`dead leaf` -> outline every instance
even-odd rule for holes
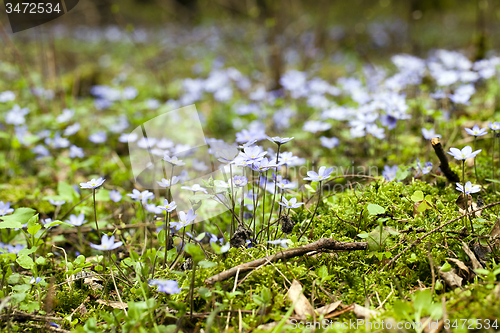
[[[376,317],[378,314],[378,312],[364,307],[357,304],[354,304],[354,308],[353,311],[356,316],[355,317],[368,319]]]
[[[468,273],[470,273],[469,269],[465,264],[465,263],[460,260],[453,258],[447,258],[448,261],[452,261],[453,262],[461,269],[467,272]]]
[[[477,259],[475,255],[470,249],[466,243],[462,241],[463,246],[462,247],[462,248],[467,255],[468,255],[472,262],[473,269],[482,269],[483,267]]]
[[[340,305],[342,301],[339,301],[332,303],[316,309],[317,314],[320,315],[326,315],[336,310],[339,305]]]
[[[116,309],[124,309],[128,308],[128,304],[117,301],[108,301],[100,299],[96,301],[99,304],[106,305]]]
[[[465,202],[463,193],[461,193],[457,199],[455,203],[459,206],[459,211],[461,215],[466,214],[468,207],[469,213],[479,208],[477,204],[473,201],[472,197],[469,193],[468,198],[468,204],[467,208]],[[474,213],[475,218],[476,217],[480,217],[482,211],[478,211]]]
[[[294,311],[299,317],[305,319],[307,315],[312,316],[314,315],[314,310],[311,304],[303,294],[303,290],[302,286],[299,281],[293,280],[292,284],[288,291],[287,296],[290,301],[295,304]]]
[[[451,271],[446,272],[442,272],[440,268],[439,273],[439,274],[448,285],[453,288],[461,287],[463,279],[464,278],[462,278],[456,274],[456,270],[454,269],[449,270]]]

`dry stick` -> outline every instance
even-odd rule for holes
[[[282,259],[287,259],[305,254],[312,251],[319,251],[319,252],[327,250],[344,251],[367,250],[367,242],[340,242],[332,238],[322,238],[322,239],[300,247],[278,252],[278,253],[246,263],[237,266],[206,279],[204,284],[212,285],[218,282],[223,281],[236,275],[238,271],[241,273],[254,269],[263,264],[275,262]]]
[[[390,266],[391,265],[400,257],[410,249],[419,243],[425,238],[435,232],[448,225],[452,223],[460,220],[468,215],[468,213],[466,213],[439,226],[428,232],[420,237],[411,244],[407,246],[404,250],[399,253],[386,264],[378,273],[382,273],[385,268]],[[492,203],[475,210],[470,213],[474,213],[490,207],[492,207],[500,204],[500,200],[499,202]]]
[[[444,150],[440,142],[440,139],[436,137],[436,138],[431,139],[431,143],[437,156],[439,159],[441,164],[440,165],[441,170],[448,180],[449,181],[453,183],[460,182],[460,179],[458,175],[450,169],[449,163]]]

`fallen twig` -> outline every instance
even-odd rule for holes
[[[458,175],[450,169],[450,168],[447,157],[441,144],[439,138],[436,137],[431,140],[432,147],[433,147],[436,154],[440,161],[440,168],[443,173],[449,181],[453,183],[460,182],[460,179]]]
[[[344,251],[367,250],[367,242],[340,242],[330,238],[323,238],[315,242],[303,246],[282,251],[272,255],[239,265],[208,278],[205,280],[205,284],[212,285],[218,282],[223,281],[236,275],[238,271],[242,273],[256,268],[267,263],[275,262],[282,259],[287,259],[305,254],[312,251],[319,251],[319,252],[327,250]]]

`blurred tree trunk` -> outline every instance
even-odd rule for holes
[[[484,59],[487,49],[487,43],[486,20],[486,12],[488,8],[488,0],[476,0],[476,8],[477,12],[476,23],[476,50],[475,61],[479,60]]]
[[[260,16],[267,28],[267,45],[269,49],[269,64],[271,72],[271,83],[269,88],[272,90],[276,90],[281,88],[280,80],[283,70],[283,64],[281,47],[279,39],[283,32],[284,26],[284,13],[287,9],[284,5],[285,0],[257,0],[257,4],[260,12]]]

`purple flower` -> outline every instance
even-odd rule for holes
[[[470,194],[479,192],[481,189],[479,185],[472,185],[470,181],[468,181],[465,185],[465,194]],[[456,189],[461,192],[463,193],[464,191],[464,187],[460,183],[456,183]]]
[[[107,137],[105,132],[103,131],[99,131],[99,132],[92,134],[89,137],[89,141],[93,142],[94,143],[103,143],[106,141]]]
[[[308,171],[307,173],[308,177],[305,177],[304,180],[318,181],[322,181],[327,179],[329,178],[332,171],[333,171],[333,167],[328,168],[328,170],[325,166],[321,166],[317,174],[315,171]]]
[[[56,206],[60,206],[66,203],[66,201],[62,200],[57,201],[52,199],[47,200],[53,205]]]
[[[65,221],[72,225],[75,226],[80,226],[87,222],[85,219],[85,215],[82,213],[77,216],[73,214],[72,213],[69,217],[69,220]]]
[[[194,184],[194,185],[190,187],[188,186],[182,186],[181,189],[185,189],[188,190],[193,191],[194,194],[199,191],[204,193],[207,194],[208,194],[207,190],[199,185],[200,184]]]
[[[297,202],[297,198],[294,197],[289,200],[287,200],[284,196],[283,198],[283,202],[279,202],[279,205],[289,209],[299,208],[303,203],[299,202],[298,204]]]
[[[262,158],[261,160],[257,161],[254,162],[252,166],[253,170],[257,171],[262,172],[269,170],[271,168],[276,168],[278,165],[272,162],[271,162],[266,158]]]
[[[133,189],[133,192],[131,193],[126,194],[131,197],[133,200],[142,201],[142,203],[146,203],[149,199],[153,199],[155,197],[153,193],[147,190],[141,192],[136,189]]]
[[[101,186],[105,181],[105,179],[101,177],[97,178],[99,179],[92,179],[89,181],[85,183],[80,183],[81,188],[84,189],[95,189]]]
[[[187,214],[183,211],[178,211],[179,217],[179,222],[171,222],[170,224],[171,226],[176,228],[176,231],[178,231],[184,227],[190,224],[195,220],[197,216],[192,209],[190,209]]]
[[[490,122],[488,125],[491,130],[495,131],[500,130],[500,123],[498,122]]]
[[[233,178],[233,184],[237,187],[242,187],[246,185],[247,185],[248,181],[247,177],[243,176],[235,175]]]
[[[34,278],[36,277],[32,277],[30,281],[30,284],[37,284],[42,281],[42,278],[38,277]]]
[[[69,156],[70,158],[74,158],[76,157],[81,158],[85,157],[85,155],[82,148],[78,147],[74,145],[71,145],[70,148],[69,152]]]
[[[479,128],[479,126],[478,125],[474,125],[473,128],[465,128],[465,130],[468,134],[476,137],[486,135],[487,133],[487,129],[485,128]]]
[[[21,244],[16,244],[18,245],[13,246],[9,244],[5,246],[8,253],[13,253],[17,254],[18,252],[24,248],[25,248],[25,246]]]
[[[169,157],[171,156],[166,155],[163,157],[163,161],[164,160],[172,165],[177,166],[182,166],[186,164],[181,160],[179,160],[177,156]]]
[[[339,145],[339,139],[335,137],[329,138],[322,136],[321,138],[320,136],[321,144],[322,146],[329,149],[333,149],[335,147]]]
[[[239,156],[240,156],[248,163],[253,163],[258,161],[262,159],[268,153],[261,150],[263,149],[257,146],[252,146],[254,147],[245,147],[243,151],[244,152],[241,152]]]
[[[303,130],[308,132],[315,133],[319,131],[321,131],[319,132],[325,131],[331,128],[331,124],[320,121],[306,121],[303,126]]]
[[[163,212],[163,211],[160,206],[157,206],[153,203],[150,204],[146,203],[145,202],[144,206],[147,211],[153,214],[158,215],[162,214]]]
[[[162,179],[161,181],[157,181],[158,185],[163,188],[167,188],[173,185],[174,185],[179,182],[180,178],[176,176],[173,176],[171,180],[163,178]]]
[[[294,139],[294,137],[290,137],[282,138],[277,136],[275,137],[269,137],[267,138],[268,140],[277,144],[280,145],[284,144]]]
[[[157,286],[158,288],[157,287],[158,292],[161,292],[172,295],[173,294],[177,294],[181,292],[181,290],[178,286],[178,282],[174,280],[168,280],[154,279],[149,281],[149,285],[153,286]]]
[[[1,201],[0,202],[0,216],[5,216],[3,215],[9,214],[15,211],[14,210],[13,208],[10,208],[10,202],[3,203],[5,202]]]
[[[461,150],[452,147],[449,152],[446,152],[451,155],[456,159],[459,160],[465,160],[471,158],[473,158],[482,151],[481,149],[476,151],[472,152],[472,148],[470,146],[466,146]]]
[[[382,175],[388,181],[393,181],[396,177],[397,172],[399,168],[398,165],[393,165],[395,166],[390,167],[387,165],[385,165],[384,168]]]
[[[168,212],[171,212],[176,209],[177,205],[176,205],[175,201],[171,201],[170,204],[167,199],[164,199],[164,205],[162,206],[157,206],[161,209]]]
[[[102,251],[108,251],[113,250],[123,245],[123,242],[120,241],[115,243],[115,237],[113,236],[109,237],[105,233],[102,237],[101,241],[101,245],[97,245],[90,242],[90,246],[95,249]]]
[[[116,190],[113,190],[109,192],[109,197],[113,202],[117,202],[121,201],[122,197],[122,196],[120,192]]]
[[[422,128],[421,131],[423,136],[426,140],[430,140],[436,137],[439,138],[441,138],[441,135],[435,133],[434,127],[428,130],[426,128]]]

